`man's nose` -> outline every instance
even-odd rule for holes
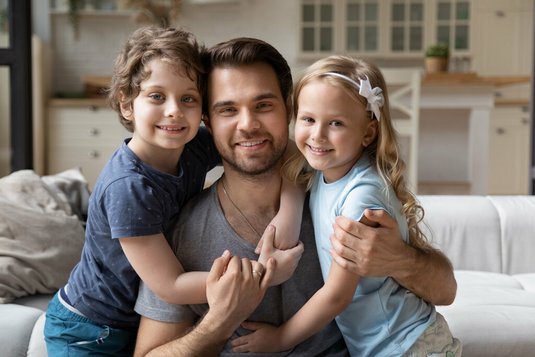
[[[243,110],[239,113],[238,118],[238,124],[237,126],[239,130],[244,130],[246,131],[260,128],[260,124],[261,124],[259,119],[255,113],[249,110]]]

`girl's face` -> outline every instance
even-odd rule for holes
[[[370,119],[363,105],[352,98],[341,88],[330,84],[324,79],[316,79],[306,84],[301,90],[298,97],[298,109],[295,128],[295,139],[297,146],[308,162],[314,169],[322,171],[327,182],[333,182],[343,177],[353,166],[360,157],[365,147],[369,145],[375,138],[377,130],[377,121]]]
[[[190,79],[186,74],[162,60],[158,58],[151,60],[146,66],[151,75],[140,84],[140,92],[132,104],[132,108],[122,108],[122,113],[125,118],[134,122],[135,129],[129,147],[144,161],[156,167],[163,161],[174,161],[175,165],[186,143],[193,139],[197,133],[201,122],[201,97],[195,81]]]

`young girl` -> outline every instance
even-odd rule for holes
[[[119,114],[120,123],[133,133],[112,156],[100,175],[90,199],[85,241],[80,261],[71,273],[68,284],[59,291],[49,305],[44,329],[49,356],[97,355],[132,356],[139,317],[134,311],[140,278],[161,298],[171,303],[186,304],[206,302],[205,287],[207,272],[184,272],[163,234],[170,226],[187,200],[202,190],[206,173],[221,161],[206,128],[199,130],[202,112],[203,72],[200,55],[200,48],[192,34],[178,29],[143,28],[133,32],[116,61],[110,91],[112,106]],[[278,229],[288,234],[278,238],[285,243],[297,242],[301,214],[300,210],[294,214],[289,211],[280,215],[290,218],[279,219]],[[300,201],[298,190],[285,185],[286,190],[281,199],[281,206],[293,211]],[[259,263],[253,262],[257,274],[263,270]]]
[[[301,154],[287,165],[289,175],[296,180],[304,180],[311,187],[310,202],[317,247],[325,284],[292,318],[279,328],[247,322],[243,326],[256,332],[234,340],[235,351],[270,352],[286,350],[314,334],[335,317],[351,356],[417,356],[440,355],[457,356],[461,354],[461,346],[458,340],[453,338],[443,317],[436,312],[433,306],[400,285],[390,277],[357,277],[332,262],[329,237],[332,233],[332,225],[336,216],[342,215],[370,224],[363,215],[364,209],[383,209],[397,220],[403,239],[419,249],[431,249],[417,224],[423,217],[423,210],[407,187],[403,174],[405,165],[401,159],[396,136],[390,117],[385,81],[378,68],[364,61],[344,56],[333,56],[321,60],[310,66],[295,87],[294,102],[296,112],[295,141]],[[306,160],[315,171],[302,175]]]

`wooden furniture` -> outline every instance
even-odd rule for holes
[[[74,167],[80,167],[90,186],[92,189],[100,172],[112,153],[120,146],[125,138],[132,135],[119,123],[117,113],[107,107],[105,100],[93,99],[82,99],[78,100],[66,99],[54,99],[49,102],[47,132],[47,174],[53,174]]]
[[[421,103],[420,108],[429,115],[431,109],[443,115],[449,111],[458,116],[460,111],[467,113],[468,126],[467,141],[467,151],[463,154],[467,156],[467,178],[470,186],[469,193],[478,195],[489,193],[489,176],[491,165],[490,161],[495,159],[489,156],[491,139],[491,118],[495,105],[494,91],[497,87],[525,83],[529,83],[530,78],[523,76],[505,77],[507,76],[482,77],[472,73],[445,73],[428,75],[423,78],[422,87]],[[440,157],[436,157],[437,165],[442,165]],[[426,120],[426,115],[421,115],[422,122]],[[529,147],[525,147],[525,152],[529,153]]]
[[[388,89],[388,95],[392,120],[394,127],[400,136],[404,136],[409,139],[408,156],[405,160],[407,165],[407,178],[409,186],[414,193],[417,193],[418,183],[418,162],[419,140],[420,100],[422,70],[418,68],[387,68],[382,70]]]

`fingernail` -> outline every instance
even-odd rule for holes
[[[230,254],[229,250],[225,250],[222,255],[222,257],[226,257],[230,256]]]

